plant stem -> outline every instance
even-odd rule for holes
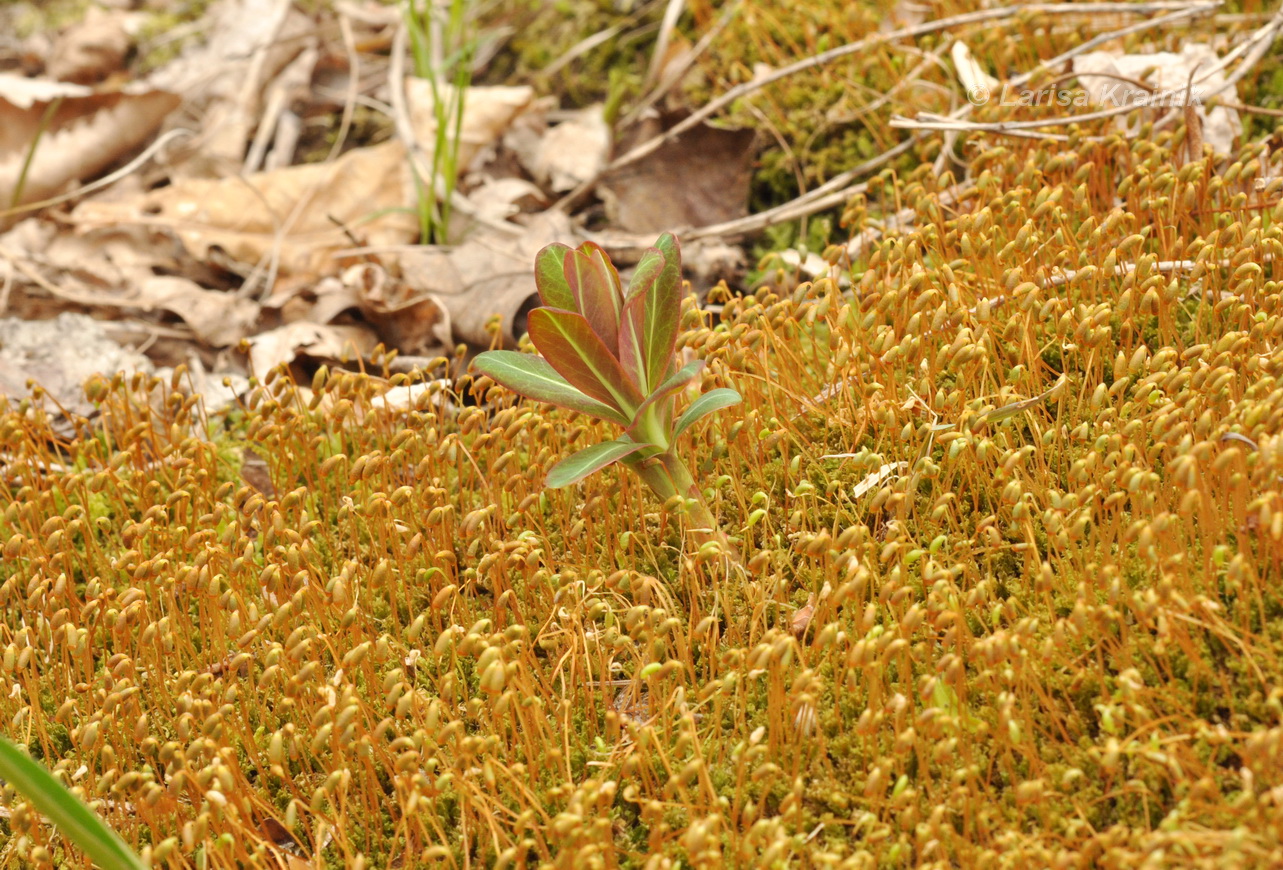
[[[709,541],[717,541],[726,557],[733,564],[742,568],[744,564],[740,553],[721,529],[720,525],[708,507],[697,484],[685,464],[672,449],[659,456],[674,492],[686,499],[689,517],[694,525],[690,532],[701,546]]]

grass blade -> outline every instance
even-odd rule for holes
[[[47,770],[7,740],[0,738],[0,776],[16,790],[103,870],[143,870],[144,864],[128,847],[113,830],[68,790]]]

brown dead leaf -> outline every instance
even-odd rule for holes
[[[339,326],[300,322],[286,325],[248,339],[250,367],[252,375],[262,378],[280,363],[291,363],[302,353],[314,358],[344,360],[364,356],[374,349],[379,340],[370,329],[356,326]]]
[[[260,307],[256,302],[225,292],[206,289],[188,279],[174,276],[154,276],[141,283],[130,301],[130,306],[146,310],[163,309],[180,317],[192,330],[200,340],[214,347],[226,347],[234,345],[252,332],[258,320]]]
[[[191,255],[204,262],[215,248],[234,262],[251,268],[274,263],[278,274],[300,276],[332,273],[337,267],[334,251],[351,247],[351,233],[370,246],[392,246],[410,243],[418,236],[418,220],[411,212],[418,198],[404,147],[399,141],[350,151],[331,163],[305,165],[220,179],[190,179],[119,202],[84,202],[73,211],[72,218],[82,230],[125,224],[144,225],[173,231]],[[459,157],[462,164],[471,161],[485,144],[496,140],[512,117],[530,103],[530,88],[473,88],[465,104]]]
[[[221,177],[241,170],[246,148],[263,113],[265,92],[278,75],[305,47],[305,37],[316,28],[312,19],[295,8],[289,0],[223,0],[212,5],[202,24],[202,31],[210,35],[208,40],[195,45],[151,76],[151,84],[181,95],[186,113],[201,119],[202,135],[198,149],[176,171],[183,177]]]
[[[1210,45],[1199,43],[1185,43],[1179,53],[1125,54],[1114,51],[1099,51],[1083,54],[1073,59],[1073,69],[1092,103],[1107,106],[1143,104],[1165,111],[1170,107],[1184,107],[1193,103],[1195,113],[1202,123],[1200,131],[1202,142],[1211,145],[1216,154],[1224,156],[1230,153],[1241,130],[1240,115],[1233,109],[1221,105],[1210,109],[1203,105],[1203,95],[1216,92],[1226,81],[1225,73],[1219,70],[1219,56]],[[1129,130],[1127,118],[1120,117],[1114,121],[1118,129]],[[1128,80],[1143,81],[1154,89],[1150,93]],[[1131,122],[1138,129],[1143,119],[1133,118]],[[1236,92],[1231,88],[1229,95],[1234,98]]]
[[[606,164],[610,149],[611,139],[610,129],[603,116],[603,106],[597,105],[572,113],[569,118],[546,132],[535,149],[531,170],[537,180],[555,193],[568,191],[597,176]]]
[[[415,217],[404,211],[387,212],[413,203],[414,192],[402,145],[394,143],[353,150],[332,163],[307,165],[220,179],[188,179],[123,202],[84,202],[73,211],[72,220],[83,230],[128,223],[167,229],[180,239],[190,255],[204,262],[215,248],[231,260],[252,267],[275,259],[280,274],[319,274],[333,269],[332,252],[352,245],[344,226],[353,228],[368,245],[401,245],[413,240],[418,228]]]
[[[13,203],[21,181],[17,205],[43,200],[59,192],[72,182],[91,178],[126,153],[148,140],[179,101],[177,95],[161,90],[97,93],[80,86],[0,74],[0,203]],[[40,139],[23,178],[23,168],[38,134]],[[0,216],[0,226],[8,226],[14,219]]]
[[[702,124],[639,161],[607,172],[597,187],[613,223],[627,232],[656,233],[683,226],[704,226],[736,219],[747,214],[749,184],[756,132],[749,130],[727,130]],[[669,113],[663,116],[651,115],[622,137],[617,150],[621,153],[679,123],[686,113]]]
[[[451,345],[450,316],[438,299],[429,293],[414,292],[406,283],[393,278],[380,266],[368,263],[351,267],[343,272],[342,281],[356,289],[358,304],[366,319],[374,325],[384,343],[411,354],[420,354],[432,349],[445,349]]]
[[[817,597],[814,593],[810,593],[806,604],[794,613],[790,621],[790,631],[798,640],[802,640],[813,618],[817,602]]]
[[[448,252],[427,248],[401,254],[396,261],[409,288],[433,295],[448,314],[454,338],[478,345],[488,345],[492,339],[485,325],[496,315],[500,316],[501,335],[506,343],[513,345],[526,330],[526,316],[539,302],[530,264],[540,249],[553,242],[576,244],[578,240],[567,215],[553,210],[532,217],[521,235],[515,238],[476,230],[463,244]]]
[[[47,66],[47,74],[55,79],[82,84],[96,83],[123,69],[125,56],[131,43],[126,29],[127,13],[119,9],[107,10],[97,6],[90,6],[84,18],[68,27],[54,42]]]

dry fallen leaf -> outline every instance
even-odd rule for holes
[[[148,140],[179,102],[177,95],[165,91],[145,89],[100,94],[81,86],[0,74],[0,203],[20,205],[46,199],[62,191],[72,182],[90,178],[130,151]],[[0,227],[13,223],[13,217],[0,216]],[[29,156],[30,164],[22,176]]]
[[[267,302],[269,307],[278,307],[285,322],[304,320],[320,324],[330,323],[349,309],[357,311],[375,328],[384,344],[408,354],[422,354],[430,351],[443,352],[453,345],[449,315],[439,300],[430,293],[415,291],[404,282],[389,275],[382,266],[372,263],[363,263],[346,268],[340,275],[323,278],[313,286],[300,291],[278,294],[278,298]]]
[[[364,356],[374,349],[378,341],[372,331],[363,327],[324,325],[300,322],[286,325],[248,339],[251,373],[260,379],[281,363],[292,363],[301,353],[316,358],[343,360]]]
[[[797,610],[793,615],[790,621],[790,631],[798,640],[802,639],[813,618],[817,602],[817,596],[811,592],[805,605]]]
[[[1201,132],[1203,142],[1211,145],[1216,154],[1224,156],[1230,153],[1242,129],[1236,110],[1221,106],[1209,110],[1201,104],[1201,95],[1216,90],[1227,81],[1223,71],[1218,71],[1204,79],[1205,75],[1217,66],[1219,59],[1214,49],[1206,44],[1186,43],[1179,54],[1165,52],[1126,55],[1107,51],[1089,52],[1073,59],[1073,69],[1091,102],[1099,105],[1116,106],[1145,102],[1160,107],[1184,106],[1187,101],[1195,104],[1195,111],[1203,124]],[[1153,96],[1131,83],[1127,79],[1143,81],[1157,90]],[[1128,129],[1128,121],[1121,117],[1114,122],[1121,129]],[[1228,96],[1236,98],[1235,89],[1229,89]],[[1133,118],[1132,124],[1139,126],[1141,120]]]
[[[305,165],[220,179],[189,179],[119,202],[88,201],[77,206],[71,217],[83,230],[131,223],[173,231],[194,258],[206,260],[214,248],[235,263],[272,270],[281,275],[307,276],[333,272],[338,265],[333,252],[350,247],[352,234],[368,245],[379,247],[409,244],[418,236],[418,219],[412,212],[417,196],[404,145],[396,141],[350,151],[331,163]],[[507,123],[530,102],[530,88],[473,88],[465,103],[459,159],[466,166],[486,144],[497,140]],[[431,142],[430,134],[416,127],[416,134]]]
[[[604,167],[610,151],[611,139],[610,129],[603,116],[603,106],[597,105],[574,112],[564,121],[546,132],[537,146],[531,168],[536,179],[554,192],[566,192],[595,177]]]
[[[47,74],[55,79],[83,84],[99,82],[124,68],[124,59],[131,43],[126,29],[127,13],[119,9],[108,10],[97,6],[90,6],[82,19],[68,27],[54,42],[47,66]]]
[[[541,248],[553,242],[576,244],[579,240],[567,216],[552,210],[532,217],[521,235],[514,238],[477,230],[466,241],[449,252],[428,248],[423,248],[400,254],[396,260],[407,285],[415,290],[433,294],[448,313],[454,338],[482,346],[489,345],[492,337],[485,327],[492,317],[499,314],[501,335],[507,344],[514,345],[526,329],[526,315],[539,303],[531,264]]]
[[[153,276],[138,285],[134,294],[128,300],[128,306],[145,310],[163,309],[179,316],[200,340],[214,347],[225,347],[234,345],[253,331],[259,316],[260,306],[251,300],[239,297],[227,292],[206,289],[188,279],[174,276]]]
[[[701,124],[637,162],[607,172],[597,187],[612,222],[623,230],[640,233],[658,233],[685,226],[694,227],[716,224],[742,217],[747,213],[749,187],[756,134],[753,130],[728,130]],[[683,115],[673,112],[661,118],[655,115],[642,121],[619,141],[620,154],[681,121]]]
[[[240,171],[247,147],[261,116],[265,91],[287,65],[305,48],[305,37],[315,29],[315,23],[288,0],[223,0],[212,5],[201,24],[209,40],[196,44],[151,76],[150,83],[183,96],[184,112],[201,121],[202,135],[198,148],[192,151],[192,159],[175,169],[178,174],[190,177],[217,177]]]

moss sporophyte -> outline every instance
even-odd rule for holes
[[[626,291],[611,260],[601,247],[589,241],[574,249],[560,243],[547,246],[536,256],[535,275],[542,306],[529,315],[529,337],[541,356],[502,350],[483,352],[475,361],[476,370],[526,398],[557,405],[622,427],[619,438],[590,446],[559,462],[548,474],[547,487],[565,487],[615,462],[624,463],[663,501],[681,495],[703,546],[715,541],[735,562],[740,560],[704,501],[699,487],[675,448],[678,437],[700,418],[742,401],[736,390],[721,387],[700,395],[677,417],[675,406],[680,392],[699,376],[705,364],[701,359],[678,368],[677,349],[682,289],[680,248],[674,235],[664,234],[642,255]]]

